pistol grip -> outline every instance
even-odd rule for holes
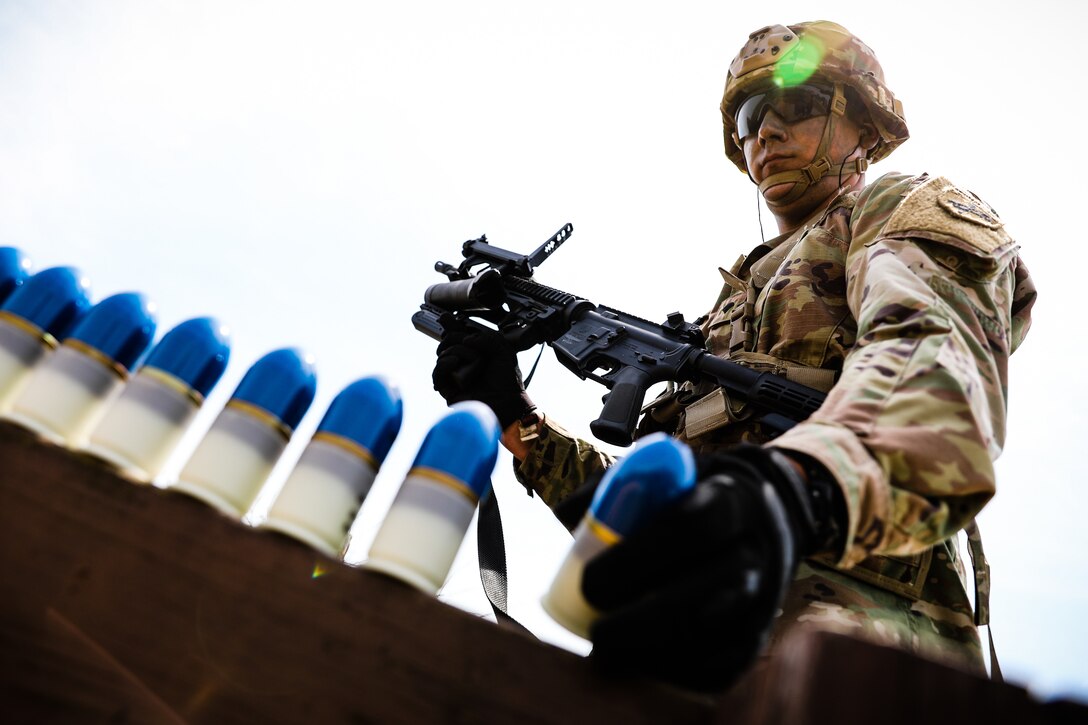
[[[647,390],[651,382],[649,375],[633,367],[627,367],[617,372],[610,390],[606,397],[601,416],[590,424],[590,431],[600,440],[618,446],[629,446],[632,442],[634,432]]]

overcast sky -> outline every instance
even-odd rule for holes
[[[1009,4],[929,2],[889,5],[885,16],[870,2],[785,1],[746,8],[735,2],[388,2],[80,2],[0,0],[0,245],[20,246],[40,268],[71,263],[88,273],[98,299],[119,291],[142,290],[159,303],[160,334],[190,316],[215,315],[234,330],[232,363],[174,464],[181,462],[252,362],[274,348],[297,344],[317,356],[318,397],[270,483],[281,482],[333,396],[357,377],[380,372],[398,381],[405,399],[405,424],[357,525],[349,560],[360,561],[424,434],[445,408],[429,383],[435,345],[409,324],[438,259],[458,262],[461,241],[485,233],[497,245],[528,253],[569,220],[575,235],[539,272],[540,281],[650,319],[681,309],[691,320],[712,304],[722,283],[717,271],[760,242],[755,191],[723,155],[718,105],[728,63],[751,31],[769,23],[828,18],[842,23],[875,49],[906,112],[913,139],[870,171],[870,178],[892,171],[945,175],[991,202],[1019,242],[1041,292],[1034,327],[1012,362],[1008,444],[999,465],[999,493],[979,519],[992,567],[995,639],[1006,676],[1043,694],[1070,693],[1088,701],[1088,577],[1083,458],[1088,351],[1077,308],[1078,212],[1084,206],[1083,57],[1079,39],[1088,11],[1075,0]],[[508,522],[512,612],[543,638],[584,653],[588,647],[551,623],[536,604],[570,541],[545,508],[516,485],[504,454],[493,479]],[[571,376],[547,353],[530,392],[548,414],[586,437],[604,389]],[[471,547],[464,548],[442,598],[471,611],[486,612]]]

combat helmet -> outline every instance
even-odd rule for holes
[[[795,24],[767,26],[753,32],[730,66],[720,107],[723,116],[725,150],[729,159],[747,174],[743,152],[735,140],[735,114],[741,103],[753,93],[815,81],[835,87],[835,96],[825,133],[825,141],[830,142],[832,120],[845,112],[847,101],[844,88],[852,89],[868,111],[879,137],[858,170],[863,171],[868,162],[875,162],[885,157],[909,136],[902,106],[885,84],[883,71],[873,51],[844,27],[830,21],[816,21]],[[796,197],[824,175],[837,170],[825,156],[829,143],[823,143],[809,168],[791,173],[796,179],[776,179],[775,183],[790,180],[802,181],[790,196]]]

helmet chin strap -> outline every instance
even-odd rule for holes
[[[769,207],[782,206],[790,203],[801,197],[808,189],[829,173],[839,175],[848,170],[852,173],[862,174],[868,168],[868,159],[863,157],[835,165],[829,156],[829,152],[833,135],[834,119],[845,114],[846,100],[842,84],[836,81],[830,109],[819,145],[812,162],[802,169],[788,170],[773,174],[764,179],[758,186],[761,196],[770,187],[785,183],[794,183],[793,187],[783,198],[773,201],[764,199]]]

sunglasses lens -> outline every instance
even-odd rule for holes
[[[792,124],[813,117],[829,113],[832,94],[823,88],[807,85],[802,85],[784,89],[755,94],[746,99],[739,108],[736,116],[737,136],[742,140],[759,129],[767,110],[772,110],[786,123]]]
[[[781,95],[779,106],[775,109],[789,124],[828,113],[830,109],[831,94],[819,88],[812,86],[799,86],[787,90]]]
[[[735,116],[737,136],[742,140],[758,129],[766,110],[769,106],[767,93],[759,93],[748,97],[740,106]]]

